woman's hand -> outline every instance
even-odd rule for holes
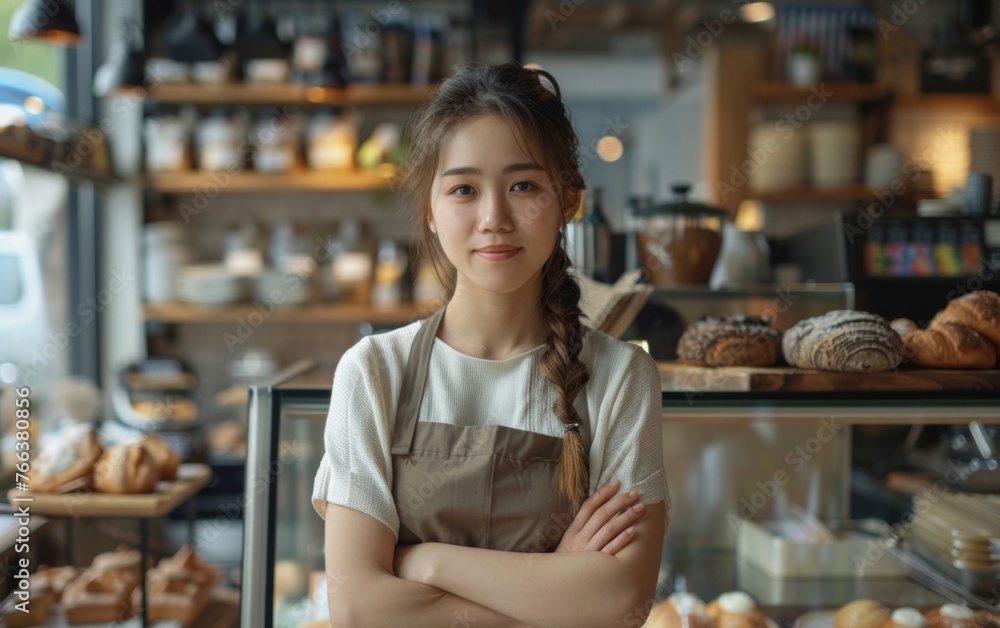
[[[616,554],[632,541],[635,531],[632,524],[644,514],[645,508],[638,500],[637,492],[632,490],[616,495],[621,483],[617,479],[599,489],[583,503],[576,517],[563,536],[555,552],[584,551],[599,551],[612,555]]]

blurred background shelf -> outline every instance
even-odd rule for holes
[[[150,173],[144,177],[147,183],[161,193],[192,193],[217,188],[222,192],[284,192],[307,191],[366,191],[388,189],[393,177],[381,174],[377,171],[305,171],[282,174],[271,174],[248,171],[235,172],[189,171]]]
[[[883,87],[873,84],[822,82],[814,88],[801,88],[785,82],[766,81],[753,84],[752,93],[754,99],[759,102],[800,101],[804,103],[817,91],[827,95],[824,101],[841,102],[869,103],[881,101],[889,96],[890,91]]]
[[[237,304],[221,307],[204,307],[179,302],[141,306],[143,320],[167,323],[232,323],[253,313],[261,314],[270,322],[327,323],[339,323],[358,324],[366,321],[375,324],[407,324],[421,317],[423,311],[416,306],[406,305],[395,307],[374,307],[366,305],[340,304],[314,304],[276,308],[270,313],[252,304]]]
[[[118,91],[116,95],[120,98],[141,100],[163,104],[226,105],[280,104],[289,105],[326,105],[407,106],[418,104],[433,93],[433,87],[416,87],[408,85],[363,85],[344,88],[327,88],[289,83],[281,84],[259,84],[237,83],[213,84],[187,83],[164,83],[151,89],[127,88]]]
[[[844,187],[830,188],[800,187],[783,189],[751,191],[748,197],[756,200],[768,202],[812,202],[835,201],[847,201],[873,199],[875,194],[881,191],[858,185],[853,185]]]

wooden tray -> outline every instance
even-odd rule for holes
[[[664,390],[711,392],[774,392],[778,391],[811,392],[852,391],[1000,391],[1000,369],[978,370],[911,369],[879,373],[847,373],[801,369],[790,367],[707,367],[660,361],[658,365]]]
[[[152,518],[166,515],[206,486],[211,481],[212,471],[208,465],[197,463],[180,464],[175,481],[160,482],[151,494],[112,494],[100,493],[92,490],[64,493],[60,494],[23,492],[13,489],[7,492],[7,497],[15,508],[20,504],[28,505],[32,514],[52,516],[91,517],[129,517]]]

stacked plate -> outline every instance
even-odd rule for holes
[[[1000,126],[993,126],[969,129],[970,172],[984,172],[990,174],[993,180],[993,198],[1000,196]]]
[[[860,131],[855,121],[833,120],[812,123],[809,128],[810,134],[810,179],[816,188],[835,188],[858,183],[860,139]]]
[[[271,269],[263,272],[256,278],[254,286],[255,298],[261,301],[272,302],[277,306],[294,306],[308,303],[312,297],[312,285],[311,276],[294,274],[289,272],[282,272]]]
[[[805,173],[804,162],[806,143],[805,134],[800,130],[796,130],[784,123],[767,122],[758,124],[751,130],[748,143],[748,157],[740,169],[743,174],[750,173],[751,186],[757,191],[785,189],[802,186],[805,182]],[[729,181],[737,187],[736,182]]]
[[[219,306],[241,301],[247,298],[247,279],[227,270],[224,264],[198,264],[182,266],[178,275],[177,284],[177,293],[180,300],[194,305],[207,306]]]
[[[941,495],[917,496],[914,501],[915,514],[912,525],[904,534],[917,552],[952,579],[977,592],[988,592],[993,585],[1000,566],[1000,496],[957,493],[946,493]]]

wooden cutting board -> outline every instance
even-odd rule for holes
[[[791,367],[702,367],[661,360],[658,365],[665,390],[712,392],[777,392],[873,391],[996,391],[1000,396],[1000,369],[980,370],[904,369],[893,372],[873,373],[846,373],[799,369]]]

